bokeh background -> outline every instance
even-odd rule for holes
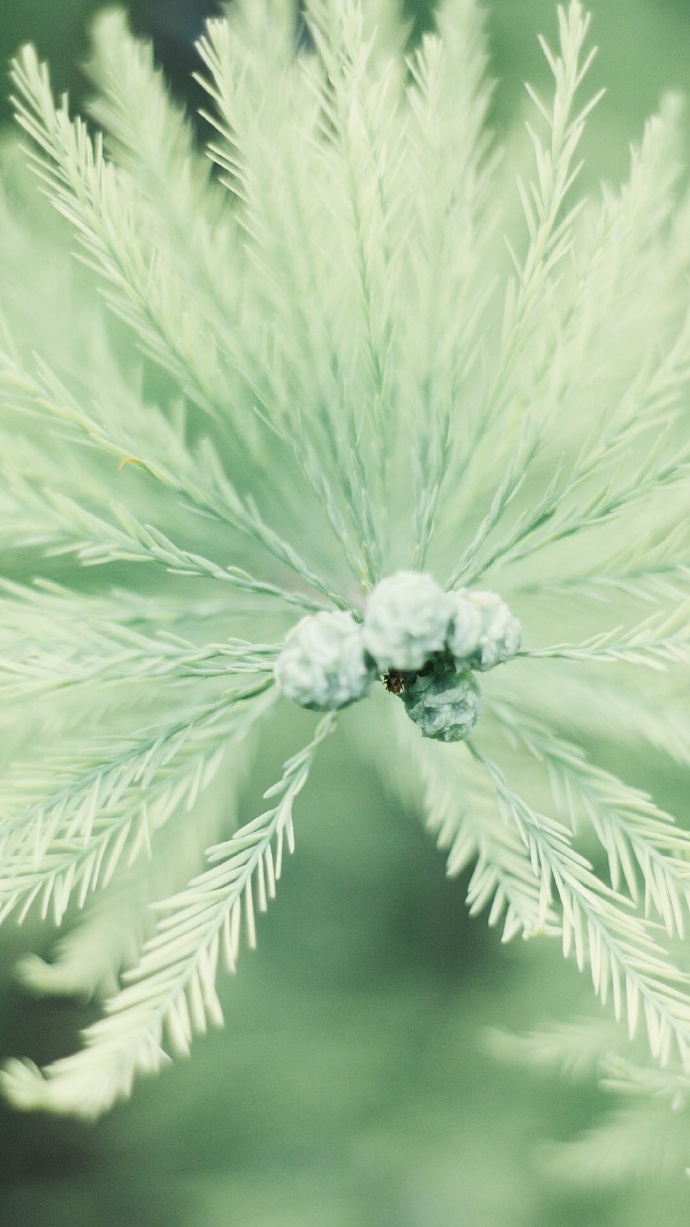
[[[346,744],[330,745],[299,807],[298,851],[282,883],[279,900],[260,925],[259,952],[244,957],[239,976],[221,988],[228,1028],[197,1042],[191,1059],[137,1088],[134,1098],[95,1125],[12,1112],[0,1106],[0,1227],[390,1227],[641,1227],[658,1223],[678,1227],[690,1221],[690,1184],[681,1176],[666,1183],[595,1189],[557,1183],[542,1160],[544,1140],[566,1140],[599,1118],[607,1103],[596,1091],[550,1080],[497,1062],[483,1038],[489,1027],[521,1028],[589,1007],[589,991],[573,969],[562,965],[557,948],[525,944],[503,948],[481,918],[468,920],[464,904],[465,881],[446,882],[442,859],[425,836],[414,810],[389,796],[381,779],[352,768]],[[669,87],[690,96],[690,5],[687,0],[591,0],[594,38],[600,49],[590,83],[608,86],[585,143],[586,177],[616,181],[625,173],[628,146]],[[96,1011],[88,1002],[30,1000],[13,982],[12,966],[17,954],[37,943],[48,950],[50,934],[8,928],[0,947],[0,1051],[48,1061],[71,1050],[76,1032]],[[27,39],[51,62],[54,84],[79,100],[85,88],[77,66],[88,57],[88,24],[99,4],[86,0],[0,0],[0,63]],[[547,79],[535,33],[555,34],[555,5],[549,0],[492,0],[487,4],[492,74],[498,81],[493,121],[506,132],[525,110],[523,82]],[[136,0],[127,7],[134,29],[152,38],[173,87],[193,108],[198,100],[187,83],[195,66],[193,44],[206,15],[219,9],[206,0]],[[288,744],[278,726],[246,798],[246,814],[255,813],[261,788],[274,777]],[[655,781],[658,800],[688,814],[683,781],[671,773]],[[429,22],[429,0],[410,1],[407,8],[419,31]],[[644,774],[638,761],[629,778]]]

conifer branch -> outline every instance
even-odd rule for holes
[[[564,956],[573,950],[579,970],[589,963],[594,988],[604,1004],[611,993],[615,1018],[626,1016],[631,1037],[635,1032],[642,1012],[652,1055],[665,1064],[674,1049],[686,1061],[690,1045],[690,978],[673,964],[651,935],[649,927],[625,908],[627,901],[598,880],[586,859],[572,848],[567,827],[534,810],[510,786],[501,770],[471,741],[466,742],[471,754],[486,772],[495,789],[497,799],[507,821],[513,822],[530,854],[534,871],[550,897],[553,890],[559,899],[562,910]]]
[[[245,738],[253,722],[263,716],[275,696],[272,678],[215,699],[173,721],[144,730],[124,744],[92,747],[91,754],[78,759],[43,763],[44,779],[20,764],[4,784],[5,821],[0,828],[2,871],[0,875],[0,913],[3,918],[17,910],[21,920],[36,901],[45,917],[50,908],[58,924],[74,890],[81,906],[90,891],[109,882],[123,853],[130,865],[142,852],[150,854],[151,839],[181,805],[189,810],[220,767],[230,745]],[[249,704],[248,712],[235,710]]]
[[[676,825],[672,817],[658,808],[648,795],[630,787],[614,776],[589,762],[582,749],[556,736],[551,729],[525,714],[516,704],[497,699],[491,701],[491,709],[504,735],[512,744],[521,746],[547,767],[553,800],[558,811],[568,817],[575,831],[583,820],[591,825],[607,854],[612,888],[618,892],[624,884],[633,902],[638,900],[640,878],[643,884],[645,916],[653,912],[662,919],[668,935],[684,936],[684,907],[690,907],[690,834]]]
[[[505,824],[495,804],[495,800],[482,775],[467,756],[420,740],[398,720],[397,729],[404,755],[413,762],[421,777],[424,789],[423,800],[427,828],[436,836],[438,848],[448,850],[447,875],[453,878],[471,864],[475,866],[468,885],[467,902],[473,916],[488,908],[489,925],[503,924],[502,941],[509,941],[517,934],[527,937],[558,932],[557,919],[547,891],[535,875],[528,853],[518,832]]]
[[[146,943],[140,963],[126,975],[126,985],[106,1006],[106,1016],[84,1032],[85,1047],[78,1054],[59,1060],[42,1072],[31,1062],[9,1061],[2,1075],[2,1087],[16,1105],[97,1117],[117,1099],[130,1094],[135,1075],[156,1072],[167,1058],[163,1048],[164,1036],[175,1052],[187,1053],[194,1032],[204,1032],[209,1022],[222,1025],[222,1012],[214,983],[220,958],[231,972],[235,967],[243,929],[250,947],[256,944],[255,908],[264,912],[281,875],[284,845],[292,852],[294,844],[292,813],[294,801],[305,784],[319,747],[335,726],[336,718],[332,712],[321,721],[311,742],[285,763],[282,779],[264,794],[277,800],[276,805],[238,830],[231,839],[208,850],[209,868],[191,881],[186,889],[156,906],[161,915],[155,936]]]
[[[669,613],[665,611],[654,615],[630,629],[615,628],[595,636],[579,645],[555,645],[551,647],[522,649],[522,655],[534,659],[553,659],[607,663],[618,662],[645,666],[657,670],[664,670],[667,663],[686,664],[690,662],[690,627],[688,621],[689,604],[687,600]]]

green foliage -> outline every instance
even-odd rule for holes
[[[400,568],[431,571],[447,589],[481,584],[505,595],[524,627],[523,650],[482,679],[484,713],[467,743],[430,745],[410,725],[395,693],[364,700],[347,715],[352,728],[376,710],[377,734],[354,736],[358,754],[415,796],[455,875],[470,865],[469,909],[536,943],[558,938],[626,1028],[604,1072],[635,1091],[636,1114],[607,1126],[621,1142],[615,1172],[643,1163],[644,1095],[684,1106],[690,1041],[690,980],[681,943],[690,895],[689,833],[643,791],[617,778],[610,745],[621,729],[663,761],[690,759],[690,725],[679,698],[689,674],[687,381],[690,376],[689,201],[680,186],[678,102],[670,97],[647,127],[623,188],[591,198],[578,194],[578,146],[596,97],[581,96],[590,61],[587,18],[577,0],[559,12],[559,47],[541,43],[553,80],[549,98],[531,90],[530,156],[515,141],[502,161],[489,132],[483,18],[472,0],[445,0],[433,31],[405,58],[406,31],[391,5],[309,0],[310,45],[296,50],[295,13],[289,0],[247,0],[210,25],[200,47],[214,137],[205,161],[143,47],[114,12],[98,20],[89,72],[98,92],[91,109],[99,134],[53,99],[46,69],[27,46],[13,65],[16,112],[40,186],[63,220],[56,225],[27,183],[13,147],[4,158],[0,382],[3,527],[0,683],[8,732],[0,791],[0,914],[39,912],[74,925],[49,964],[24,960],[23,979],[41,992],[111,992],[80,1051],[41,1070],[28,1060],[7,1063],[2,1084],[16,1104],[96,1116],[223,1014],[214,983],[220,957],[234,969],[242,934],[254,945],[256,915],[274,895],[285,842],[292,851],[293,804],[336,717],[311,727],[266,795],[276,802],[231,834],[251,745],[274,707],[288,734],[297,726],[273,673],[285,636],[304,611],[346,609],[359,621],[374,585]],[[122,938],[123,907],[139,915],[131,941]],[[602,1025],[592,1050],[611,1043]],[[586,1143],[574,1157],[592,1167]]]

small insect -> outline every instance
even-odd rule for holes
[[[405,674],[395,670],[391,670],[384,675],[383,680],[385,686],[388,692],[399,696],[405,686],[406,678]]]

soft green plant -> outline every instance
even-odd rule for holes
[[[29,159],[88,271],[70,266],[63,229],[47,220],[8,150],[2,233],[2,507],[4,531],[0,679],[7,732],[2,788],[2,917],[38,911],[71,924],[51,963],[26,959],[23,976],[39,992],[111,992],[78,1053],[39,1070],[28,1060],[7,1063],[3,1087],[16,1104],[96,1116],[222,1015],[214,986],[219,962],[233,970],[243,938],[250,946],[293,841],[293,806],[323,742],[341,722],[356,750],[420,805],[454,875],[472,865],[467,902],[510,938],[559,939],[632,1035],[642,1031],[658,1066],[627,1080],[684,1102],[690,1046],[690,984],[682,942],[690,889],[689,832],[609,768],[616,740],[690,765],[687,494],[690,469],[684,397],[690,371],[690,203],[680,190],[676,99],[648,124],[625,186],[598,199],[577,196],[578,146],[593,99],[579,98],[589,63],[588,20],[577,0],[559,12],[559,49],[542,44],[554,81],[548,101],[532,90],[531,156],[515,143],[502,161],[488,131],[483,18],[472,0],[444,0],[433,32],[405,57],[406,33],[393,4],[307,0],[308,39],[298,44],[289,0],[245,0],[209,27],[201,46],[214,138],[214,176],[143,47],[113,12],[98,21],[92,65],[98,135],[53,100],[46,70],[26,47],[13,66],[16,114],[29,139]],[[256,735],[272,710],[302,741],[267,794],[268,809],[231,830]],[[323,714],[304,717],[280,690]],[[609,1043],[608,1022],[597,1031],[599,1054]]]

